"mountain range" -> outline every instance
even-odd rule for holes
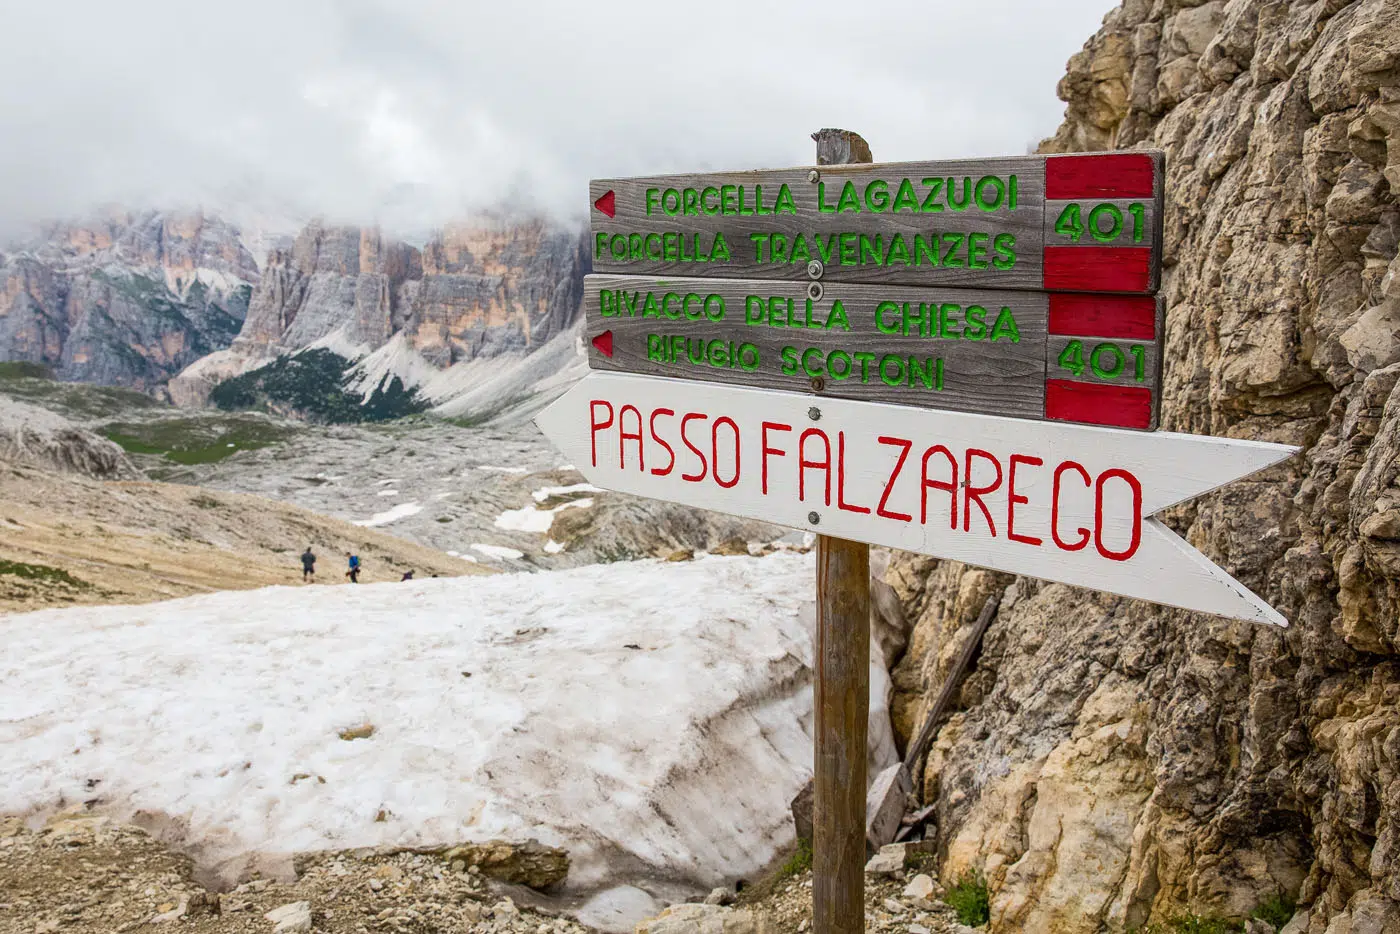
[[[260,263],[246,245],[271,239],[205,213],[146,211],[50,226],[0,255],[0,359],[46,365],[58,379],[140,388],[184,406],[258,407],[321,420],[344,421],[399,415],[436,405],[446,415],[477,416],[532,395],[537,383],[582,368],[576,331],[588,258],[580,232],[536,216],[487,215],[437,231],[421,246],[388,237],[375,228],[308,223],[294,238],[277,238]]]

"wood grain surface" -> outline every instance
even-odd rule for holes
[[[1033,418],[1042,418],[1046,356],[1048,295],[1038,292],[822,284],[819,301],[810,300],[811,283],[687,278],[679,279],[593,275],[585,280],[586,331],[591,368],[814,393],[819,395]],[[604,332],[611,332],[610,357],[592,341]]]
[[[1069,171],[1060,189],[1085,196],[1047,202],[1044,190],[1048,160],[1067,166],[1094,156],[1027,156],[934,162],[878,163],[593,180],[590,184],[591,254],[597,272],[769,279],[819,278],[824,281],[1024,289],[1044,289],[1043,250],[1048,245],[1141,247],[1148,250],[1149,275],[1123,289],[1084,286],[1093,291],[1154,291],[1159,279],[1163,163],[1160,153],[1132,154],[1132,164],[1148,166],[1128,184],[1088,184]],[[1078,205],[1081,234],[1056,232],[1056,225],[1070,204]],[[1153,186],[1145,196],[1122,197],[1145,177]]]

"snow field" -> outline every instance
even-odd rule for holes
[[[252,855],[391,844],[420,845],[529,836],[570,849],[570,890],[589,894],[623,928],[655,906],[635,887],[657,893],[681,880],[699,890],[756,871],[792,838],[788,804],[811,770],[811,556],[780,554],[764,558],[705,558],[689,564],[621,563],[563,571],[329,588],[283,588],[221,593],[137,607],[74,608],[0,618],[0,810],[35,814],[94,797],[120,817],[141,810],[169,816],[205,868],[235,870]],[[894,760],[884,702],[889,682],[877,664],[872,667],[872,768]],[[368,722],[372,736],[348,741],[339,732]]]

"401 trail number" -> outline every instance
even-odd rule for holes
[[[1109,202],[1099,203],[1089,209],[1086,216],[1079,202],[1071,202],[1064,207],[1056,221],[1054,231],[1078,244],[1087,232],[1092,239],[1101,243],[1111,243],[1119,239],[1124,227],[1123,210],[1117,205]],[[1126,207],[1131,220],[1131,242],[1140,243],[1144,240],[1146,211],[1142,203],[1133,203]]]
[[[1087,355],[1087,366],[1092,375],[1100,379],[1114,379],[1121,375],[1130,357],[1132,362],[1134,380],[1142,383],[1145,379],[1145,348],[1140,344],[1128,345],[1126,354],[1118,344],[1111,342],[1102,342],[1094,345]],[[1084,351],[1084,341],[1072,340],[1062,350],[1057,360],[1058,365],[1078,378],[1086,368],[1086,357]]]

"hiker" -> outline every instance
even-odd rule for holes
[[[312,550],[312,546],[308,545],[307,549],[301,556],[301,561],[303,569],[303,582],[314,582],[315,576],[315,567],[316,557]]]
[[[348,563],[348,568],[346,575],[352,584],[357,584],[361,568],[360,560],[357,554],[347,553]]]
[[[402,574],[401,581],[410,581],[414,579],[414,570],[410,570]]]

